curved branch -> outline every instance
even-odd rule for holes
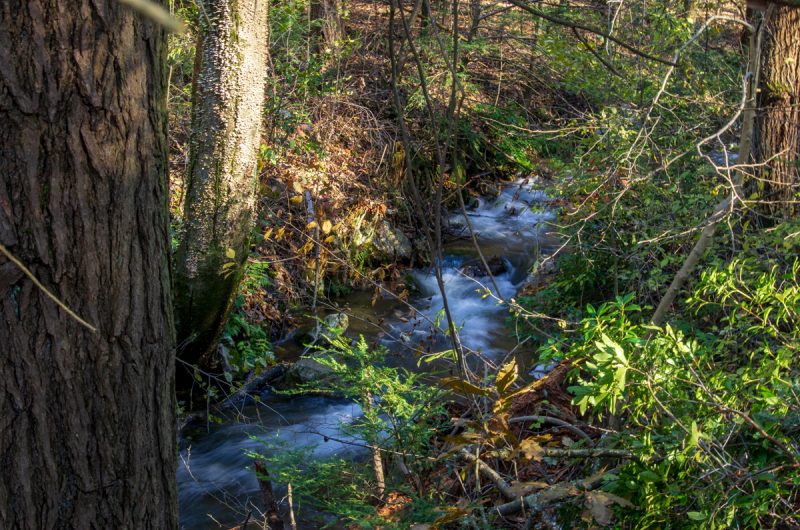
[[[561,419],[548,416],[534,415],[529,416],[522,416],[509,419],[507,423],[517,423],[531,421],[547,423],[564,428],[585,439],[592,446],[594,445],[593,441],[589,435],[577,427]]]

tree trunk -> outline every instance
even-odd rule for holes
[[[324,50],[335,51],[340,47],[344,38],[345,30],[342,15],[344,8],[343,0],[311,0],[311,18],[314,23],[318,25],[318,33],[317,46],[318,50]]]
[[[265,520],[270,530],[284,530],[284,525],[283,520],[280,515],[278,500],[276,499],[266,466],[262,460],[255,460],[254,465],[257,475],[257,479],[262,496],[262,500],[266,511]]]
[[[268,0],[208,0],[200,17],[200,37],[197,51],[199,63],[194,86],[194,99],[187,192],[184,210],[184,224],[175,261],[175,311],[179,358],[191,364],[209,365],[231,310],[248,252],[256,200],[257,167],[268,61]]]
[[[763,180],[763,199],[766,203],[768,213],[777,217],[790,217],[798,212],[798,206],[791,201],[797,201],[800,184],[800,74],[800,8],[776,7],[767,22],[759,102],[758,137],[756,159],[765,166],[757,170]]]
[[[6,257],[0,256],[0,528],[20,530],[63,529],[176,529],[176,454],[173,337],[168,253],[165,37],[163,30],[115,0],[56,2],[44,0],[6,0],[0,11],[0,243],[66,306],[97,329],[92,331],[72,317]]]

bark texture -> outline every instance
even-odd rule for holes
[[[176,257],[175,292],[175,310],[179,357],[188,363],[205,365],[209,363],[230,312],[249,248],[249,236],[253,227],[256,193],[257,168],[268,62],[268,0],[207,0],[200,21],[197,73],[194,85],[194,104],[183,228]]]
[[[166,170],[165,41],[163,31],[115,0],[6,0],[0,10],[0,240],[57,298],[98,329],[94,333],[66,314],[11,263],[0,255],[0,529],[176,529],[176,452],[173,337],[171,310]]]
[[[758,139],[757,160],[766,165],[760,171],[764,189],[763,198],[767,203],[768,212],[779,217],[791,217],[800,210],[793,202],[798,200],[797,194],[800,190],[800,95],[800,8],[777,7],[766,22],[766,34],[759,99]]]

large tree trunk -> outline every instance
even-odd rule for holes
[[[197,75],[194,85],[194,103],[188,175],[188,186],[184,211],[184,225],[176,257],[175,292],[175,309],[179,358],[190,364],[208,365],[231,310],[249,248],[250,232],[253,226],[256,197],[257,165],[268,62],[268,0],[207,0],[200,16]]]
[[[763,198],[767,203],[767,212],[779,217],[789,217],[798,211],[797,205],[791,202],[798,200],[797,194],[800,190],[800,82],[800,8],[776,7],[766,23],[766,34],[759,101],[758,135],[756,160],[765,165],[757,171],[763,179]]]
[[[115,0],[6,0],[0,10],[0,241],[51,293],[97,329],[92,332],[53,301],[16,265],[0,254],[0,529],[170,529],[176,527],[176,452],[173,338],[171,311],[166,169],[165,48],[164,31]]]

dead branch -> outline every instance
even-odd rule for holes
[[[472,454],[466,449],[461,449],[459,455],[461,458],[475,464],[480,473],[493,481],[502,495],[508,499],[513,499],[518,496],[513,490],[510,485],[501,475],[482,460]]]
[[[495,509],[498,514],[504,516],[510,515],[524,509],[534,511],[540,511],[546,507],[592,490],[598,487],[601,483],[607,471],[603,471],[587,478],[579,480],[559,483],[543,491],[526,496],[505,504],[496,507]]]

